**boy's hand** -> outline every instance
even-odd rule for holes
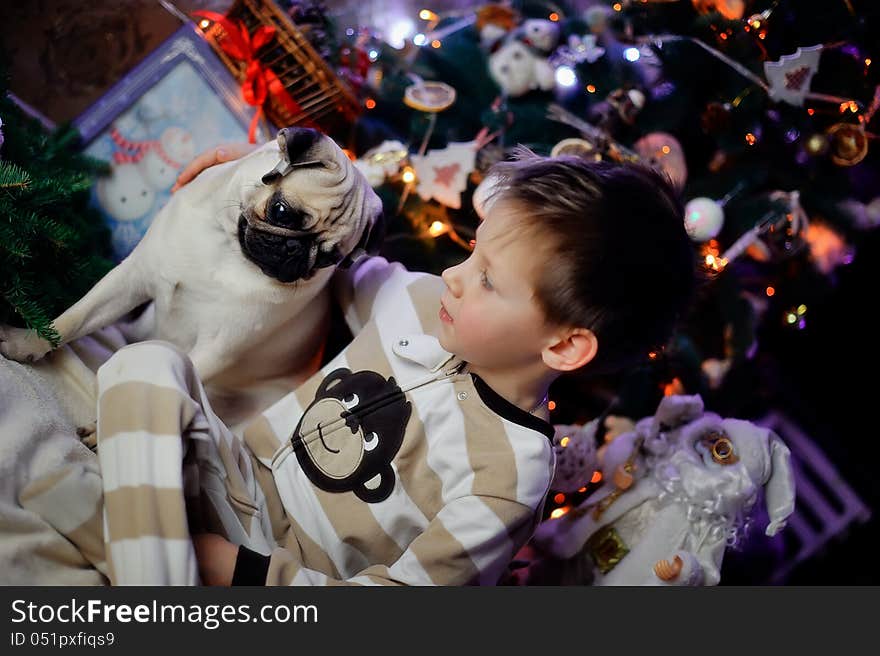
[[[204,585],[215,586],[227,586],[231,585],[239,547],[218,535],[208,533],[193,535],[193,543],[196,555],[200,577]]]
[[[256,149],[258,145],[246,143],[231,143],[221,145],[203,152],[194,158],[182,171],[171,189],[172,194],[192,180],[203,170],[212,166],[242,157]]]

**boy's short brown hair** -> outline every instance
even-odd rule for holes
[[[588,328],[597,335],[598,353],[588,368],[597,374],[618,370],[639,361],[669,340],[677,320],[689,304],[696,282],[695,251],[684,227],[682,204],[668,179],[644,165],[588,161],[577,157],[539,157],[525,150],[517,161],[497,163],[489,175],[497,175],[499,182],[490,201],[512,206],[537,244],[550,250],[535,283],[535,295],[548,321],[559,325]]]

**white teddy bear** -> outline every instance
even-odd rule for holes
[[[555,82],[555,72],[545,56],[538,55],[534,49],[517,39],[510,39],[489,56],[489,69],[492,79],[499,85],[506,96],[517,97],[538,89],[545,91],[553,89]]]

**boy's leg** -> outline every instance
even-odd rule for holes
[[[271,531],[264,511],[265,499],[253,475],[252,465],[243,445],[211,411],[204,389],[188,357],[168,343],[152,341],[136,344],[120,350],[98,370],[98,451],[104,487],[104,530],[109,574],[112,584],[199,584],[198,569],[191,540],[192,532],[207,531],[219,533],[236,543],[266,554],[271,550]]]

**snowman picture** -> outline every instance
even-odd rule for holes
[[[115,124],[108,132],[117,149],[113,154],[110,176],[99,179],[96,185],[96,200],[111,222],[113,248],[117,255],[125,256],[134,248],[146,229],[143,220],[150,218],[160,194],[167,194],[185,164],[193,157],[195,148],[191,135],[185,129],[175,126],[165,128],[158,139],[133,141],[124,137]]]

